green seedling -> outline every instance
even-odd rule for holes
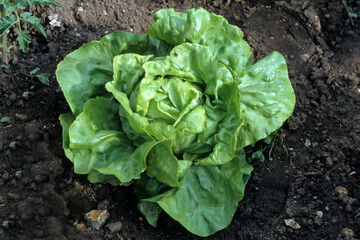
[[[247,157],[247,160],[250,164],[251,163],[255,160],[260,160],[258,161],[263,162],[265,161],[265,157],[263,153],[266,149],[266,147],[261,147],[260,149],[254,152],[249,156],[251,157]]]
[[[360,11],[358,12],[351,12],[345,0],[342,0],[342,3],[350,19],[350,21],[353,27],[354,25],[355,27],[355,24],[353,18],[360,18]],[[354,1],[352,0],[347,1],[350,3],[351,3]]]
[[[10,120],[10,117],[6,117],[8,116],[1,118],[0,121],[2,123],[6,122]]]
[[[39,81],[45,85],[49,86],[50,84],[49,76],[50,78],[51,74],[49,73],[45,73],[35,74],[38,72],[39,68],[36,68],[29,73],[31,78],[35,77],[38,78]]]
[[[21,21],[29,24],[39,31],[44,37],[47,37],[44,29],[40,22],[40,20],[30,12],[24,11],[35,5],[45,4],[46,5],[52,5],[61,7],[61,4],[53,0],[0,0],[0,37],[2,38],[1,43],[2,60],[3,64],[8,65],[8,52],[9,48],[7,46],[7,35],[10,29],[13,25],[17,25],[19,33],[16,39],[19,44],[19,49],[25,52],[31,42],[31,36],[29,30],[23,30],[21,26]]]

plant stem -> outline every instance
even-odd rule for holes
[[[355,26],[354,22],[351,16],[349,15],[350,11],[345,1],[346,0],[342,0],[342,3],[350,19],[352,26]]]
[[[7,33],[4,33],[2,37],[2,47],[1,45],[2,51],[2,62],[7,65],[8,65],[8,59],[7,50],[8,52],[7,45]],[[9,15],[7,10],[3,6],[2,12],[2,16],[5,17]]]

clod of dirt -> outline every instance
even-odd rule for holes
[[[285,220],[285,224],[293,229],[299,229],[302,227],[293,219],[285,219],[284,222]]]
[[[97,230],[99,230],[105,223],[109,217],[109,212],[106,210],[92,210],[92,211],[86,214],[85,217],[91,227]]]
[[[47,218],[48,231],[50,236],[52,236],[52,239],[66,240],[67,238],[62,234],[62,230],[63,226],[62,225],[56,217],[55,217],[52,216]]]
[[[32,208],[33,204],[29,201],[25,200],[19,203],[17,207],[18,214],[21,218],[22,219],[26,221],[30,220],[32,217],[34,208]]]

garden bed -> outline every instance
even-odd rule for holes
[[[35,31],[29,50],[21,54],[15,44],[10,53],[10,68],[0,70],[0,119],[7,117],[11,119],[0,123],[0,224],[0,239],[192,239],[197,238],[163,213],[156,228],[151,227],[137,209],[137,199],[132,188],[90,184],[84,176],[74,174],[71,162],[63,155],[61,129],[58,116],[70,110],[55,78],[56,66],[65,56],[85,43],[98,39],[116,29],[143,34],[153,21],[151,16],[159,9],[172,7],[179,11],[195,7],[202,7],[211,12],[222,15],[232,24],[239,26],[244,33],[245,40],[251,45],[256,61],[274,51],[282,53],[287,60],[290,78],[296,94],[297,103],[293,114],[264,153],[266,158],[265,163],[253,162],[255,169],[246,188],[244,199],[240,202],[234,218],[229,227],[213,235],[208,239],[333,239],[354,233],[354,238],[360,238],[360,33],[360,21],[355,18],[353,27],[341,2],[309,1],[232,1],[228,4],[224,1],[129,0],[121,1],[110,0],[94,1],[60,0],[63,8],[40,6],[32,9],[35,15],[40,17],[48,36],[47,40]],[[86,225],[85,214],[94,209],[108,209],[110,216],[106,223],[99,231]],[[39,73],[48,72],[52,74],[49,87],[28,75],[34,68],[39,68]],[[286,226],[285,220],[295,220],[301,228]],[[354,1],[349,7],[359,11],[360,1]],[[61,25],[54,26],[53,18]],[[14,41],[16,37],[10,34],[10,40]]]

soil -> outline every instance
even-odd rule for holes
[[[60,114],[70,110],[54,77],[57,64],[69,53],[87,42],[97,39],[115,30],[121,30],[142,33],[151,25],[153,13],[159,9],[171,7],[180,10],[201,6],[209,11],[222,15],[231,23],[240,27],[253,50],[256,59],[260,59],[273,51],[281,52],[287,59],[290,77],[297,97],[297,104],[293,115],[280,130],[270,146],[265,150],[266,162],[254,161],[255,169],[247,186],[245,195],[229,227],[207,239],[354,239],[360,237],[360,20],[355,18],[353,26],[341,1],[288,1],[206,0],[197,1],[181,0],[103,0],[57,0],[65,7],[40,6],[30,9],[44,24],[48,39],[43,38],[37,31],[32,31],[33,40],[27,53],[20,53],[15,42],[16,34],[10,34],[9,43],[13,42],[9,68],[0,70],[0,118],[11,117],[0,125],[0,239],[197,239],[165,214],[161,215],[157,228],[151,227],[137,210],[137,200],[132,188],[90,184],[84,176],[74,174],[71,163],[66,158],[62,149],[61,127],[58,120]],[[94,209],[108,209],[110,216],[105,225],[98,231],[87,225],[84,215]],[[52,74],[49,87],[28,75],[35,67]],[[355,12],[360,10],[360,1],[353,1],[347,5]],[[54,26],[49,23],[55,17],[60,26]],[[292,227],[285,224],[290,219],[296,221]]]

